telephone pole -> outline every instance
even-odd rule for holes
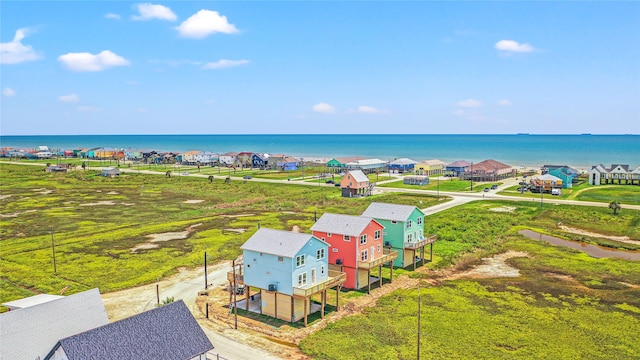
[[[55,228],[51,227],[51,232],[52,250],[53,256],[54,274],[58,273],[57,272],[56,257],[55,247],[54,234],[54,229]]]

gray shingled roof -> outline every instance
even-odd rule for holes
[[[407,165],[416,164],[417,162],[411,159],[407,158],[400,158],[390,162],[390,165]]]
[[[141,360],[147,359],[152,360],[160,359],[167,360],[187,360],[211,350],[213,346],[199,325],[182,300],[154,309],[60,340],[56,346],[47,356],[46,360],[61,346],[69,360],[99,359],[104,360],[136,359]]]
[[[316,231],[339,234],[342,235],[357,236],[361,235],[369,224],[373,219],[369,217],[337,214],[325,213],[320,218],[311,228],[312,231]]]
[[[242,245],[241,249],[281,256],[289,258],[293,258],[308,241],[315,237],[312,235],[281,230],[277,230],[266,228],[261,228]]]
[[[369,180],[367,176],[360,170],[351,170],[346,173],[349,174],[349,172],[356,182],[369,182]]]
[[[48,353],[58,340],[103,325],[108,324],[109,320],[98,289],[96,288],[37,305],[0,314],[0,359],[30,359],[42,358]]]
[[[417,207],[409,205],[402,205],[382,203],[373,202],[369,206],[362,215],[366,217],[396,221],[405,221],[409,218],[411,214]]]

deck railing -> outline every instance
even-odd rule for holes
[[[239,285],[243,285],[244,283],[244,274],[239,274],[241,273],[236,272],[235,276],[236,284]],[[233,271],[229,271],[227,274],[227,280],[231,283],[235,282],[234,281],[234,275]]]
[[[328,279],[320,283],[314,284],[310,286],[306,287],[293,287],[293,296],[308,297],[324,290],[332,288],[342,283],[346,280],[346,273],[337,271],[329,270],[328,275]]]
[[[383,251],[383,255],[377,259],[370,261],[366,262],[358,261],[358,268],[363,269],[369,269],[374,268],[388,262],[390,262],[396,259],[398,255],[397,251],[384,248]]]
[[[428,235],[428,236],[417,242],[405,242],[404,244],[404,248],[409,249],[414,249],[424,247],[425,245],[434,243],[437,239],[437,235]]]

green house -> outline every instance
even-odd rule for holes
[[[567,168],[556,168],[558,169],[553,169],[548,172],[549,174],[557,177],[561,179],[562,180],[563,188],[572,188],[572,184],[573,180],[577,175],[578,174],[571,171]]]
[[[394,262],[394,266],[405,267],[412,265],[415,269],[416,263],[425,261],[425,246],[430,244],[430,254],[429,259],[432,260],[433,244],[438,238],[434,235],[424,236],[424,219],[425,215],[417,206],[380,203],[373,202],[366,209],[362,216],[373,218],[384,226],[383,238],[384,246],[398,252],[398,256]]]
[[[334,158],[330,160],[326,163],[326,167],[328,168],[339,169],[345,169],[347,163],[365,159],[362,157],[345,157],[343,158]]]

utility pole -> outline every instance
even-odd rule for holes
[[[204,276],[205,286],[205,290],[208,289],[207,272],[207,253],[205,250],[204,255]]]
[[[418,282],[418,327],[417,348],[417,360],[420,360],[421,344],[421,310],[420,289],[420,282]]]
[[[235,324],[234,326],[237,331],[237,302],[236,298],[237,288],[237,284],[235,268],[235,261],[234,259],[232,263],[233,271],[233,287],[232,291],[233,291],[234,312],[234,316]]]
[[[55,228],[51,227],[51,234],[52,248],[53,256],[54,274],[58,273],[57,272],[56,255],[55,248],[54,233],[54,229]]]
[[[159,278],[157,278],[156,288],[157,300],[157,304],[159,307],[160,303],[159,288]]]

